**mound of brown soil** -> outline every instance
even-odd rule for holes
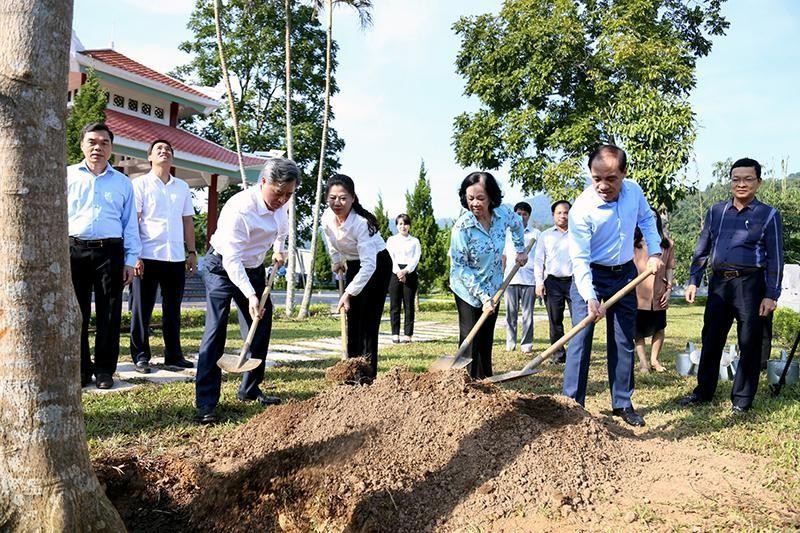
[[[668,461],[656,464],[654,451],[670,443],[646,443],[611,431],[603,419],[594,418],[571,400],[559,397],[524,395],[471,382],[465,373],[414,374],[394,369],[367,387],[334,387],[309,400],[271,408],[251,420],[234,435],[204,445],[205,457],[192,448],[159,460],[158,465],[132,460],[122,470],[133,473],[126,484],[140,494],[138,502],[120,502],[112,495],[122,489],[112,481],[116,470],[105,467],[104,479],[117,506],[128,511],[151,504],[173,522],[160,525],[162,529],[216,531],[460,531],[473,527],[527,530],[545,527],[581,528],[622,526],[637,519],[633,502],[652,485],[696,490],[698,478],[680,483],[699,463],[666,452]],[[148,529],[137,516],[122,513],[131,530]],[[723,525],[717,511],[699,523]],[[722,480],[709,480],[710,495]]]
[[[325,374],[325,378],[327,382],[335,384],[347,383],[348,384],[362,384],[371,381],[370,372],[371,374],[371,367],[369,359],[364,357],[354,357],[341,360],[326,370]]]

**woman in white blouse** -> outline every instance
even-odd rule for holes
[[[333,272],[340,275],[344,274],[347,285],[336,309],[344,308],[348,318],[348,357],[364,356],[370,358],[372,377],[377,375],[378,340],[380,323],[392,270],[392,261],[379,231],[376,217],[359,204],[352,178],[337,173],[327,180],[326,193],[328,207],[322,215],[322,225],[332,263]]]
[[[401,306],[405,307],[404,335],[403,343],[411,342],[413,334],[415,305],[415,297],[418,286],[418,278],[416,270],[421,254],[421,247],[418,239],[409,235],[411,220],[407,214],[401,214],[396,217],[397,234],[388,238],[386,245],[392,260],[392,274],[389,286],[390,306],[390,317],[393,343],[401,342],[399,337]]]

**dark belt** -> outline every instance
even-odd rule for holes
[[[572,276],[564,276],[566,277],[559,276],[549,275],[546,277],[562,282],[572,281]]]
[[[713,271],[713,274],[727,280],[745,276],[756,273],[761,271],[763,269],[757,268],[745,268],[747,269],[731,270],[717,270]]]
[[[610,266],[611,265],[604,265],[597,263],[592,262],[590,265],[591,268],[596,269],[603,271],[614,272],[620,272],[629,267],[633,265],[633,259],[623,264]]]
[[[117,246],[123,243],[123,238],[111,238],[90,240],[86,240],[70,236],[69,238],[70,244],[85,248],[100,248],[108,246]]]

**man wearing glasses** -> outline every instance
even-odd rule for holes
[[[730,171],[732,199],[715,204],[708,210],[692,262],[689,285],[685,294],[686,302],[693,303],[707,266],[711,269],[702,336],[702,349],[698,372],[698,385],[691,394],[681,399],[679,403],[685,407],[708,402],[712,399],[717,385],[721,354],[734,318],[737,322],[738,343],[740,348],[740,358],[731,393],[732,415],[740,415],[750,409],[758,386],[760,367],[763,322],[774,310],[780,295],[784,260],[781,216],[776,209],[757,200],[755,196],[762,183],[760,163],[752,159],[743,157],[734,163]]]

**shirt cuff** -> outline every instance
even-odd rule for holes
[[[765,291],[765,296],[763,297],[768,298],[776,301],[779,299],[781,291],[779,289],[769,288]]]

